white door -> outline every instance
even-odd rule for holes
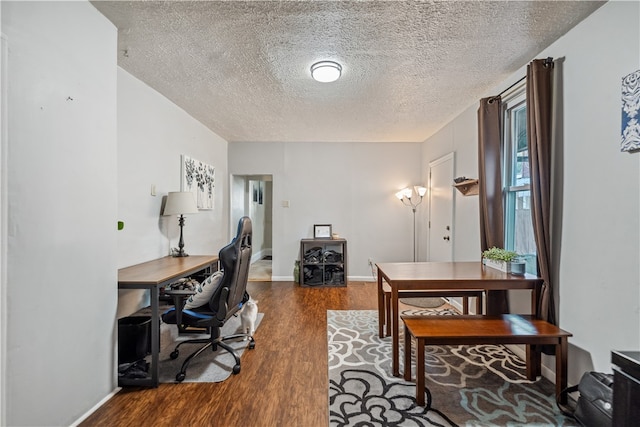
[[[453,220],[453,194],[454,189],[453,185],[454,173],[454,154],[453,152],[429,163],[429,229],[428,260],[434,262],[438,261],[445,262],[449,262],[453,260],[453,232],[452,228]]]

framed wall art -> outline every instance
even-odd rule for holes
[[[621,142],[621,151],[632,152],[640,151],[640,69],[622,78],[622,119]]]
[[[215,173],[215,168],[209,165],[182,154],[182,191],[189,191],[193,192],[195,197],[198,208],[206,210],[213,209],[214,205]]]
[[[331,238],[332,234],[332,225],[330,224],[315,224],[314,227],[314,238],[317,239],[327,239]]]

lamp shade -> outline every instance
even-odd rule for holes
[[[176,215],[192,213],[198,213],[198,210],[194,196],[192,192],[169,192],[167,198],[165,206],[163,211],[163,215]]]

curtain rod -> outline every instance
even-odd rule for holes
[[[526,79],[526,75],[519,79],[507,88],[502,91],[497,95],[492,97],[489,99],[489,103],[491,103],[505,93]],[[547,57],[544,61],[544,67],[548,67],[553,64],[553,58],[551,57]]]

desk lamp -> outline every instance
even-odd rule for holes
[[[173,215],[179,215],[180,238],[178,247],[179,249],[177,253],[173,254],[174,257],[185,257],[189,255],[184,252],[183,230],[184,222],[184,214],[193,213],[198,213],[198,209],[192,192],[169,192],[167,198],[163,213],[164,216]]]

